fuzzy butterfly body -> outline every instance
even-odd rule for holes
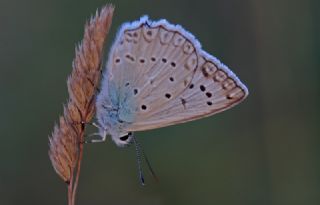
[[[171,24],[164,20],[152,22],[145,16],[137,22],[123,24],[111,49],[102,82],[102,88],[97,98],[96,107],[101,136],[105,139],[105,135],[109,134],[118,146],[122,146],[127,144],[132,140],[128,133],[162,127],[185,122],[209,116],[230,108],[244,100],[248,94],[248,90],[232,72],[218,60],[201,49],[200,43],[189,33],[180,26]]]

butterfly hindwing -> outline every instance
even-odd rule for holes
[[[119,111],[119,117],[124,116],[122,120],[126,120],[130,121],[126,130],[131,131],[137,131],[157,128],[180,123],[196,119],[215,114],[231,107],[242,101],[247,96],[247,89],[230,70],[216,59],[202,50],[197,40],[189,33],[179,26],[172,25],[164,20],[150,23],[146,19],[139,22],[125,26],[121,29],[117,39],[111,50],[108,65],[108,78],[109,84],[115,85],[118,94],[118,98],[120,106]]]
[[[147,119],[142,120],[134,123],[134,128],[131,130],[146,130],[185,122],[209,116],[230,108],[244,100],[247,94],[246,88],[241,83],[233,74],[229,73],[223,65],[217,66],[211,61],[202,58],[199,60],[200,64],[192,80],[187,89],[177,97],[169,102],[159,110]]]

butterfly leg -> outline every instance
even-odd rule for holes
[[[81,124],[84,125],[91,125],[97,128],[101,128],[100,127],[97,123],[93,122],[86,122],[82,121]]]
[[[95,133],[91,134],[88,136],[87,137],[95,136],[99,136],[101,138],[99,139],[93,139],[85,140],[84,144],[85,143],[95,143],[104,142],[106,140],[107,132],[105,131],[104,131],[102,136],[100,133]]]
[[[82,143],[93,143],[104,142],[106,140],[107,132],[105,131],[104,131],[102,136],[100,133],[93,133],[89,135],[85,136],[85,138],[91,137],[94,136],[98,136],[101,138],[99,139],[92,139],[86,140]],[[99,129],[100,128],[101,128],[97,123],[93,122],[81,122],[81,124],[86,125],[91,125]]]

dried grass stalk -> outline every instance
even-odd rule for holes
[[[76,49],[72,72],[67,81],[69,96],[69,101],[64,107],[64,115],[60,117],[59,125],[55,125],[52,135],[49,139],[49,156],[55,170],[58,174],[68,185],[68,201],[69,205],[75,204],[75,196],[78,183],[83,152],[84,130],[86,125],[81,122],[90,122],[95,112],[95,96],[100,77],[103,49],[104,43],[111,25],[114,8],[112,5],[106,5],[101,9],[100,13],[97,11],[95,16],[90,19],[85,26],[84,37],[82,41]]]
[[[60,128],[56,125],[53,132],[52,136],[49,140],[50,145],[49,156],[53,164],[54,169],[58,174],[65,182],[69,184],[71,177],[73,168],[76,166],[76,162],[78,158],[77,134],[73,129],[73,127],[70,127],[66,122],[64,117],[60,117]]]

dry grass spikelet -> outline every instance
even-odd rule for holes
[[[95,97],[100,77],[104,43],[111,25],[114,8],[112,5],[106,5],[87,22],[85,26],[84,37],[81,43],[76,47],[75,54],[75,58],[73,62],[73,70],[67,81],[69,96],[69,101],[64,107],[64,115],[60,117],[59,125],[55,126],[52,135],[49,139],[49,156],[55,170],[62,179],[68,183],[68,200],[69,204],[74,204],[74,200],[79,177],[81,163],[83,150],[83,143],[85,125],[81,122],[90,122],[95,112]]]
[[[53,166],[55,170],[58,174],[66,183],[70,183],[71,175],[72,175],[72,171],[76,165],[76,162],[78,158],[77,134],[74,130],[72,126],[71,126],[66,122],[64,117],[60,117],[59,128],[56,124],[52,135],[53,137],[49,139],[50,145],[49,156],[54,166]]]

